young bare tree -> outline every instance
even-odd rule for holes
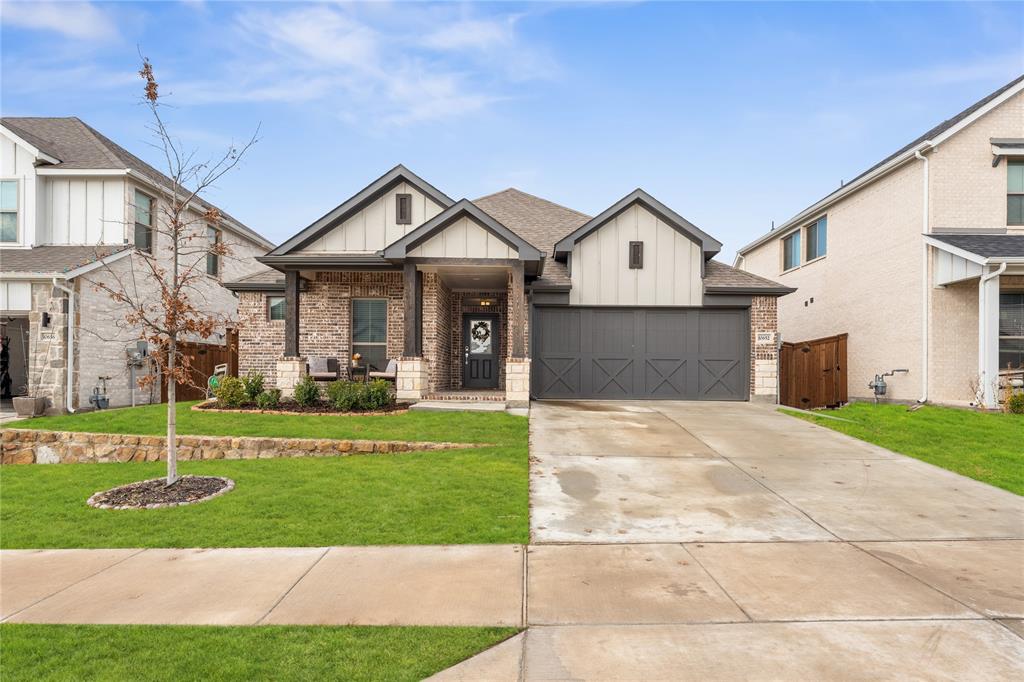
[[[231,256],[231,248],[224,240],[210,241],[207,227],[219,227],[223,219],[217,210],[202,199],[202,195],[227,173],[237,166],[243,156],[257,141],[256,133],[241,146],[231,145],[221,156],[204,161],[196,160],[196,152],[186,152],[168,130],[161,112],[161,97],[150,61],[144,57],[140,74],[144,82],[144,101],[152,117],[151,130],[155,139],[154,145],[162,155],[169,182],[157,180],[163,191],[151,221],[151,241],[149,253],[137,248],[127,268],[108,263],[88,280],[94,288],[107,294],[124,312],[122,324],[157,351],[150,355],[156,370],[138,379],[143,388],[160,378],[167,383],[167,464],[166,485],[171,486],[178,480],[176,441],[176,384],[195,385],[189,356],[181,352],[181,343],[187,340],[208,339],[231,322],[228,317],[208,308],[204,289],[210,286],[206,277],[207,257],[225,258]]]

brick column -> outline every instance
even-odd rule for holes
[[[763,401],[776,402],[778,389],[778,374],[779,348],[777,316],[777,297],[755,296],[752,300],[750,312],[751,344],[751,399]]]

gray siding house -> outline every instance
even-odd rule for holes
[[[338,358],[344,368],[356,352],[374,369],[396,362],[399,399],[490,399],[518,406],[536,398],[747,400],[753,397],[774,399],[777,387],[776,300],[793,289],[713,260],[722,244],[644,191],[635,189],[595,218],[512,188],[474,200],[455,200],[400,164],[259,260],[268,268],[226,285],[240,294],[240,370],[259,369],[287,393],[305,372],[310,358]]]

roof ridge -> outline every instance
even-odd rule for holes
[[[66,117],[76,122],[85,129],[90,136],[99,144],[103,151],[110,161],[123,164],[127,167],[123,159],[111,149],[109,145],[118,146],[76,116]]]
[[[493,197],[508,192],[515,192],[527,196],[531,198],[565,210],[576,214],[582,217],[589,219],[591,216],[577,210],[547,199],[514,187],[507,188],[481,197],[472,201],[478,201]]]

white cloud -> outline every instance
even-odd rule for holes
[[[491,50],[512,44],[515,39],[515,23],[518,17],[512,16],[498,19],[466,19],[443,24],[423,38],[422,44],[432,49],[453,51],[464,50]]]
[[[4,25],[29,29],[56,32],[73,39],[96,42],[114,39],[118,36],[117,26],[110,15],[88,2],[5,1],[0,6],[0,20]]]

